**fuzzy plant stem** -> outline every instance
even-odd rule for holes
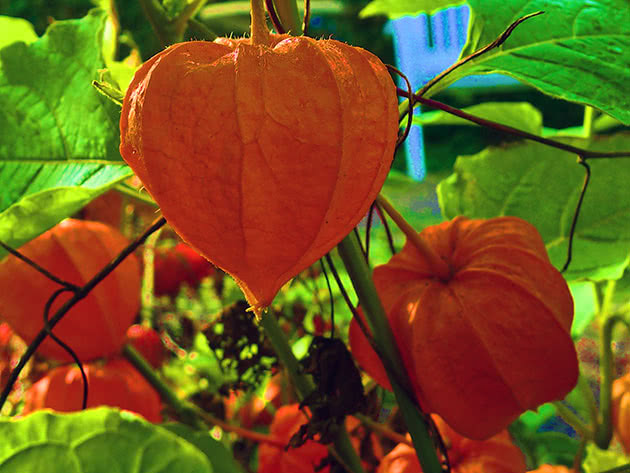
[[[289,345],[285,335],[278,323],[274,315],[267,312],[262,315],[260,322],[267,335],[276,354],[286,369],[293,384],[297,390],[301,399],[305,398],[315,389],[315,385],[309,377],[303,373]],[[350,469],[352,473],[365,473],[359,457],[350,440],[347,430],[344,428],[340,428],[334,443],[334,448],[342,463]]]
[[[337,247],[339,253],[349,274],[372,333],[380,354],[389,359],[385,366],[403,366],[384,309],[376,291],[371,275],[371,271],[367,263],[354,233],[352,231]],[[388,369],[387,373],[399,406],[403,415],[421,466],[424,473],[442,473],[442,468],[422,414],[407,394],[409,390],[397,383],[399,379],[409,385],[406,375],[401,372],[393,374]]]
[[[251,18],[251,24],[250,28],[252,45],[269,45],[270,41],[270,33],[267,27],[266,20],[266,15],[264,7],[263,0],[250,0]]]
[[[379,195],[376,200],[377,202],[392,219],[407,238],[416,248],[428,262],[434,274],[444,281],[450,280],[452,270],[447,263],[425,242],[419,234],[404,218],[383,195]]]

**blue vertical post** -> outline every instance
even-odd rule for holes
[[[397,66],[410,80],[413,90],[417,90],[432,78],[447,68],[456,61],[465,42],[469,15],[468,6],[445,9],[432,16],[424,14],[414,17],[402,17],[388,22],[385,31],[393,35],[394,43],[394,49]],[[411,130],[405,144],[408,174],[412,178],[419,181],[425,178],[426,172],[423,135],[421,126],[414,125]],[[407,85],[399,79],[399,86],[404,89]],[[415,114],[421,113],[416,109]]]

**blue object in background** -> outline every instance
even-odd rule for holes
[[[386,33],[393,34],[394,48],[397,66],[408,77],[414,91],[456,62],[466,41],[470,11],[468,6],[462,6],[445,9],[431,16],[424,14],[414,17],[405,17],[388,21],[385,28]],[[405,144],[408,175],[416,180],[420,181],[426,176],[422,127],[413,125]],[[451,87],[484,87],[507,84],[518,84],[517,80],[498,74],[468,76],[454,83]],[[406,86],[403,81],[398,82],[403,90]],[[421,113],[416,109],[415,114]]]

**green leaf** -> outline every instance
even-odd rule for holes
[[[160,427],[149,423],[135,415],[109,408],[98,408],[70,414],[57,414],[47,410],[36,412],[23,418],[0,421],[0,472],[59,473],[98,473],[103,471],[124,473],[128,472],[141,473],[212,473],[212,468],[204,454],[190,443]]]
[[[597,310],[597,297],[595,284],[590,281],[572,281],[569,285],[573,298],[575,311],[573,322],[571,328],[571,336],[575,339],[579,338],[592,321],[596,314]]]
[[[613,468],[625,465],[630,462],[630,458],[621,453],[610,450],[604,450],[600,449],[592,443],[589,442],[586,447],[586,454],[585,459],[582,465],[585,473],[601,473]]]
[[[560,432],[550,431],[543,432],[539,431],[542,426],[553,418],[556,413],[556,408],[552,404],[548,403],[539,407],[537,411],[527,411],[509,426],[509,431],[515,442],[527,457],[529,469],[534,469],[545,463],[557,465],[571,465],[579,446],[579,441]]]
[[[513,22],[524,15],[543,10],[545,15],[536,16],[519,25],[503,45],[469,62],[435,89],[441,89],[464,75],[497,72],[509,75],[536,88],[549,95],[573,102],[591,105],[611,115],[626,124],[630,124],[630,9],[626,0],[509,0],[468,0],[472,13],[467,44],[462,53],[462,58],[492,42]]]
[[[29,45],[21,42],[14,43],[0,50],[0,206],[0,240],[14,247],[18,247],[73,213],[119,181],[131,175],[131,171],[123,163],[119,153],[119,108],[92,88],[91,81],[98,78],[98,70],[106,66],[102,54],[102,33],[106,18],[105,12],[93,9],[84,19],[55,22],[44,36]]]
[[[534,224],[541,234],[552,262],[558,268],[562,267],[567,257],[568,239],[572,221],[585,173],[582,167],[576,164],[575,155],[533,142],[517,142],[498,147],[490,147],[473,156],[459,157],[454,166],[455,173],[438,185],[438,195],[443,214],[449,219],[461,214],[473,218],[488,218],[505,215],[518,216]],[[577,225],[573,245],[573,258],[565,277],[569,280],[581,278],[601,279],[619,279],[629,262],[630,248],[630,194],[626,191],[630,178],[630,159],[595,159],[589,161],[592,171],[591,182],[587,191]],[[615,151],[630,150],[630,132],[597,138],[590,142],[576,138],[566,138],[561,140],[576,146],[599,150]]]
[[[204,453],[210,462],[214,473],[244,473],[243,469],[240,465],[234,458],[231,452],[220,442],[216,440],[207,432],[194,431],[184,424],[174,423],[170,423],[162,425],[162,427],[179,436],[197,447],[200,451]]]
[[[421,231],[425,227],[439,223],[444,220],[441,214],[437,198],[436,189],[439,178],[434,175],[429,175],[420,183],[397,171],[391,170],[386,180],[381,192],[417,231]],[[385,264],[392,256],[388,241],[382,224],[376,213],[372,224],[370,250],[370,265]],[[404,234],[388,219],[389,227],[392,232],[395,245],[398,251],[402,248],[406,239]]]
[[[5,16],[0,16],[0,29],[3,33],[0,37],[0,49],[15,42],[31,43],[37,40],[38,37],[34,29],[32,24],[25,19]]]
[[[475,116],[535,134],[540,135],[542,131],[542,115],[540,111],[530,104],[526,102],[488,102],[461,109],[466,112]],[[446,125],[469,126],[480,126],[472,122],[445,112],[438,109],[437,111],[428,112],[413,116],[413,123],[419,125]]]
[[[531,410],[527,411],[520,416],[519,420],[522,424],[524,429],[528,432],[528,435],[532,435],[536,433],[538,429],[555,415],[556,415],[556,408],[549,402],[538,407],[535,411]]]
[[[363,18],[378,15],[386,15],[389,19],[394,19],[406,16],[416,16],[423,13],[431,15],[440,10],[465,4],[466,0],[373,0],[359,12],[359,17]]]

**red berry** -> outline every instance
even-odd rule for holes
[[[197,287],[203,278],[212,275],[215,271],[214,266],[209,262],[184,243],[180,243],[170,248],[158,248],[155,253],[154,272],[154,293],[159,296],[166,295],[173,296],[177,295],[182,284],[185,283],[192,287]]]
[[[159,368],[164,362],[168,356],[168,352],[159,334],[152,328],[136,324],[129,327],[126,334],[127,340],[155,369]]]

